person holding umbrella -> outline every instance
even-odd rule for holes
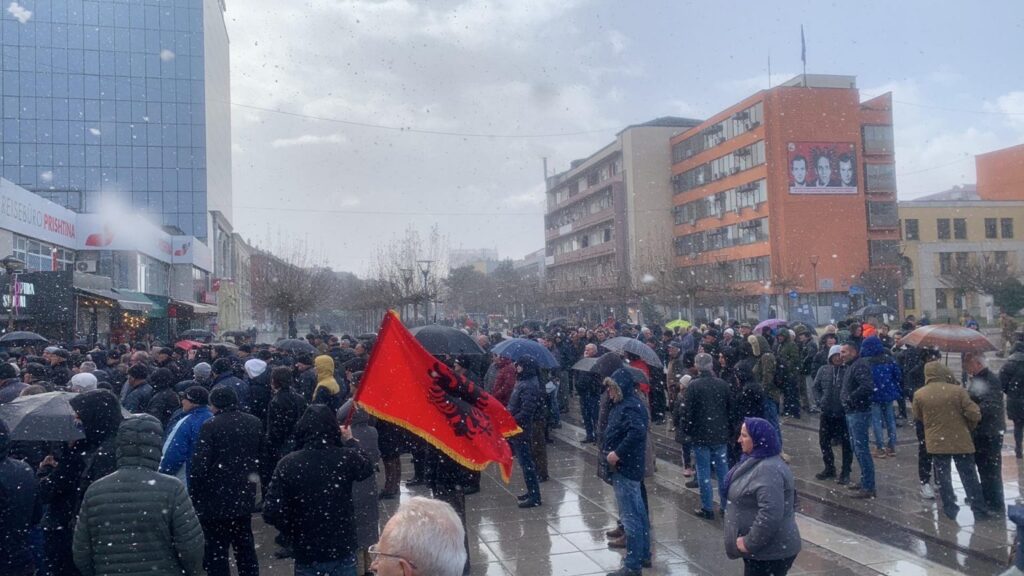
[[[537,413],[543,410],[542,392],[538,378],[539,371],[536,360],[531,355],[523,355],[516,363],[517,380],[509,401],[508,410],[524,432],[509,439],[512,449],[522,469],[527,489],[527,493],[519,497],[519,508],[537,507],[542,504],[538,477],[531,451],[531,439],[533,427],[537,425],[536,418]]]

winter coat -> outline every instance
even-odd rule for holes
[[[874,388],[870,401],[878,403],[890,403],[903,396],[902,385],[903,376],[899,364],[890,356],[886,353],[886,349],[878,337],[872,336],[865,339],[861,345],[860,356],[869,360]]]
[[[254,378],[248,379],[249,391],[249,413],[256,417],[262,422],[266,420],[268,405],[271,399],[272,395],[270,384],[271,374],[269,367],[266,371]]]
[[[264,502],[263,519],[274,526],[292,542],[295,563],[307,564],[344,558],[354,553],[358,545],[353,500],[353,484],[358,481],[373,478],[374,469],[369,457],[360,447],[360,443],[354,439],[342,444],[335,415],[325,406],[314,405],[309,407],[297,424],[297,435],[302,448],[282,458],[275,470]]]
[[[601,391],[601,383],[602,379],[600,375],[592,372],[576,372],[576,380],[575,384],[577,393],[582,397],[595,397],[600,395]]]
[[[776,370],[781,369],[783,372],[783,377],[786,383],[795,383],[800,375],[802,360],[798,346],[787,335],[780,344],[778,348],[778,352],[776,356],[778,364]]]
[[[543,412],[543,393],[536,375],[531,377],[518,379],[512,392],[508,407],[509,412],[524,431],[531,427],[538,414]]]
[[[313,392],[317,384],[317,371],[313,368],[309,368],[296,374],[295,378],[296,386],[296,392],[302,395],[308,404],[312,401],[313,396]]]
[[[235,391],[238,402],[239,410],[248,411],[249,401],[249,384],[237,377],[231,371],[214,377],[213,385],[209,388],[212,391],[219,388],[228,387]]]
[[[256,489],[254,480],[257,476],[257,462],[260,455],[262,426],[257,418],[232,407],[220,411],[202,425],[191,463],[188,479],[188,488],[197,512],[202,519],[229,519],[248,516],[252,513],[255,503]]]
[[[646,464],[646,452],[649,423],[649,415],[636,390],[636,384],[629,372],[619,368],[607,381],[610,388],[617,387],[622,399],[612,403],[608,413],[608,420],[602,447],[607,452],[615,452],[620,459],[614,471],[628,479],[642,482]]]
[[[840,400],[845,413],[850,414],[869,412],[871,408],[872,397],[874,393],[874,382],[872,374],[872,359],[860,357],[847,365],[840,393]]]
[[[841,399],[841,389],[848,366],[844,365],[836,366],[829,364],[819,368],[812,385],[814,392],[814,397],[818,399],[818,404],[823,416],[836,417],[843,417],[845,413]]]
[[[379,513],[378,490],[375,475],[352,483],[352,497],[354,508],[354,515],[358,546],[363,549],[379,541]],[[378,433],[372,425],[370,416],[364,410],[356,410],[349,423],[353,437],[372,465],[375,469],[382,458],[378,446]],[[338,414],[338,422],[348,421],[354,402],[350,399],[342,407]]]
[[[333,358],[326,355],[316,356],[314,362],[317,379],[317,383],[313,393],[311,404],[321,404],[325,405],[335,413],[340,408],[344,400],[341,392],[341,387],[336,379],[334,374],[335,368]]]
[[[818,353],[818,345],[812,340],[808,340],[800,350],[801,360],[800,374],[807,376],[815,376],[817,372],[816,360]]]
[[[690,382],[684,396],[683,410],[686,433],[693,445],[708,446],[726,445],[733,440],[730,419],[732,412],[732,401],[728,384],[723,380],[713,376],[708,372]]]
[[[949,369],[937,361],[926,363],[925,370],[926,384],[914,394],[912,407],[915,420],[922,422],[924,426],[926,450],[930,454],[974,454],[975,448],[971,435],[981,419],[981,411],[978,405],[971,400],[967,390],[958,384]]]
[[[181,406],[180,400],[178,395],[169,383],[155,390],[147,405],[145,412],[155,417],[161,422],[161,426],[166,428],[172,416]]]
[[[776,384],[775,374],[776,370],[776,360],[765,337],[758,335],[752,335],[747,337],[752,349],[754,360],[751,367],[751,372],[755,380],[760,384],[767,395],[780,404],[782,399],[782,391]]]
[[[124,385],[130,389],[126,390],[122,401],[122,405],[125,410],[131,413],[136,414],[147,412],[149,403],[154,394],[154,390],[147,380],[132,389],[128,383]]]
[[[20,394],[28,385],[16,378],[6,380],[0,383],[0,404],[5,404],[17,398]]]
[[[161,454],[162,428],[157,419],[149,415],[141,415],[124,420],[117,433],[117,471],[97,481],[86,491],[74,534],[73,553],[75,564],[84,576],[116,574],[127,575],[160,575],[203,574],[204,536],[197,516],[184,486],[178,479],[157,472]]]
[[[78,413],[83,425],[84,439],[76,441],[74,445],[59,456],[57,466],[40,480],[40,497],[42,502],[49,505],[42,523],[45,529],[71,529],[87,488],[95,481],[115,471],[117,466],[115,453],[116,447],[115,435],[122,418],[120,407],[116,397],[107,390],[97,390],[79,394],[70,400],[71,407]]]
[[[1024,343],[1018,343],[1000,371],[999,376],[1003,390],[1006,395],[1006,410],[1008,418],[1015,421],[1024,420]]]
[[[23,574],[34,563],[27,539],[30,527],[37,518],[39,509],[38,490],[35,475],[31,467],[24,462],[8,457],[10,444],[8,430],[5,424],[0,421],[0,552],[0,574]]]
[[[517,380],[515,365],[505,358],[499,358],[495,361],[498,366],[498,371],[493,390],[493,396],[504,405],[508,406],[510,402]]]
[[[276,460],[291,452],[296,447],[295,436],[295,426],[307,407],[306,399],[289,388],[277,391],[270,400],[267,407],[265,427],[266,433],[266,446],[269,456]]]
[[[974,431],[975,437],[1001,437],[1005,428],[1005,409],[1002,388],[998,377],[986,368],[968,380],[967,390],[971,400],[978,405],[981,411],[981,419]]]
[[[732,475],[728,490],[728,504],[725,511],[724,538],[726,552],[729,558],[743,558],[757,560],[778,560],[795,556],[801,549],[801,539],[795,519],[795,484],[792,472],[779,455],[766,458],[752,458],[738,464]],[[736,541],[742,535],[748,553],[741,553],[736,546]]]
[[[68,387],[72,374],[66,363],[62,362],[52,366],[47,369],[47,379],[55,388],[64,389]]]
[[[188,474],[191,468],[191,460],[198,442],[201,429],[204,423],[214,416],[208,406],[200,405],[184,415],[169,431],[163,449],[163,453],[158,470],[162,473],[177,477],[187,483]]]

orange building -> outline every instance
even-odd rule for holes
[[[872,268],[895,266],[900,255],[894,162],[891,93],[861,103],[854,76],[806,75],[755,94],[671,139],[676,277],[683,291],[691,294],[692,314],[735,318],[800,317],[821,322],[844,317],[850,308],[871,299],[885,301],[896,307],[895,285],[884,295],[871,288]]]
[[[1024,200],[1024,144],[1014,146],[975,156],[977,183],[977,192],[982,200],[993,201],[1015,201]]]

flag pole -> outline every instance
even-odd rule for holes
[[[804,87],[807,87],[806,68],[806,43],[805,39],[804,28],[802,24],[800,30],[801,36],[801,55],[803,71],[803,81]]]

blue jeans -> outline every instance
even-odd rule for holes
[[[579,395],[579,399],[581,411],[581,416],[583,420],[586,432],[586,439],[596,439],[596,425],[599,412],[599,395],[588,393]]]
[[[294,576],[356,576],[357,565],[355,556],[349,556],[348,558],[330,561],[316,562],[309,564],[294,564]]]
[[[624,561],[625,567],[631,570],[640,571],[642,567],[642,562],[651,558],[649,522],[648,516],[641,494],[640,481],[631,480],[616,472],[613,476],[613,485],[619,510],[620,519],[623,525],[626,535],[627,552]]]
[[[539,481],[535,464],[532,457],[530,442],[531,430],[527,427],[524,432],[510,439],[510,443],[516,458],[521,466],[528,494],[534,499],[539,501],[541,499]]]
[[[873,462],[870,450],[869,428],[871,424],[872,416],[871,412],[860,412],[846,414],[847,423],[850,434],[850,440],[854,454],[861,469],[860,483],[863,490],[875,491],[875,476]]]
[[[871,410],[872,420],[872,425],[876,446],[880,452],[886,446],[882,440],[882,429],[884,424],[888,434],[888,442],[887,447],[894,451],[896,446],[897,436],[894,407],[892,401],[888,402],[872,402]]]
[[[723,491],[728,467],[726,454],[727,450],[726,444],[710,446],[693,446],[696,463],[696,473],[700,490],[701,508],[706,511],[713,511],[713,490],[711,480],[711,469],[713,465],[718,484],[721,507],[724,511],[726,504],[726,498]]]

